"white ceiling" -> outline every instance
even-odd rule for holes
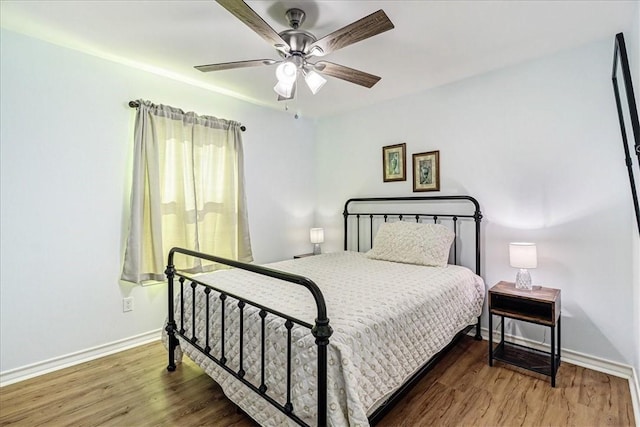
[[[327,55],[324,59],[381,76],[382,80],[372,88],[368,89],[329,77],[329,81],[315,97],[303,85],[299,86],[297,99],[288,103],[289,110],[310,117],[329,115],[409,94],[604,38],[610,38],[613,52],[614,35],[621,31],[630,31],[634,17],[638,14],[638,1],[505,0],[501,1],[389,1],[253,0],[246,2],[278,32],[288,28],[284,13],[287,8],[298,7],[307,12],[307,19],[302,27],[318,38],[382,8],[395,25],[394,29]],[[23,1],[1,0],[0,5],[0,20],[2,27],[55,43],[154,71],[263,105],[284,109],[284,104],[276,102],[274,66],[268,66],[204,73],[194,69],[193,65],[279,57],[271,46],[213,0],[163,0]]]

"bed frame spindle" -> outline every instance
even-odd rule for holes
[[[225,293],[221,293],[219,297],[221,301],[221,355],[220,362],[225,366],[227,360],[225,356],[225,301],[227,297]]]
[[[184,277],[180,277],[179,282],[180,280],[180,295],[181,295],[180,299],[181,313],[180,322],[181,326],[180,331],[181,334],[184,334],[185,330],[184,325],[184,285],[185,279]]]
[[[372,213],[370,216],[369,214],[370,222],[370,247],[373,247],[373,220],[374,216]]]
[[[195,324],[196,326],[196,307],[195,303],[196,297],[196,283],[192,281],[190,285],[192,289],[192,333],[191,342],[195,344],[198,340],[198,339],[195,334],[196,329]]]
[[[285,326],[287,330],[287,401],[285,405],[285,410],[287,414],[293,412],[293,406],[291,402],[291,359],[292,331],[293,323],[289,320],[285,321]]]
[[[360,252],[360,215],[356,215],[357,221],[357,232],[358,240],[357,251]]]
[[[261,309],[259,313],[261,320],[261,383],[259,389],[260,394],[264,394],[267,390],[267,387],[265,383],[265,320],[267,313],[264,309]]]
[[[240,311],[239,316],[240,323],[239,328],[240,335],[239,336],[239,363],[238,378],[244,378],[246,372],[243,367],[244,333],[244,312],[245,302],[241,300],[237,304]]]
[[[454,235],[455,235],[453,243],[454,262],[457,266],[457,238],[458,232],[457,225],[458,217],[454,215],[452,219],[453,223]]]
[[[210,326],[210,300],[209,296],[211,292],[211,289],[207,287],[204,291],[206,296],[206,334],[205,353],[209,354],[211,350],[211,348],[209,344]]]

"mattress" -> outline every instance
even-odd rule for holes
[[[467,268],[458,266],[430,267],[368,259],[365,254],[354,252],[338,252],[269,264],[267,267],[308,277],[318,285],[324,296],[333,333],[328,346],[328,424],[336,426],[368,426],[367,417],[428,360],[447,345],[460,330],[475,323],[481,313],[485,292],[483,280]],[[312,324],[316,314],[316,306],[310,293],[301,286],[234,269],[199,275],[198,280]],[[316,424],[317,351],[314,338],[306,327],[294,325],[292,331],[291,400],[295,414],[311,426]],[[192,346],[189,341],[179,338],[180,348],[223,388],[226,395],[261,425],[292,425],[291,420]],[[283,319],[268,314],[266,318],[265,358],[267,394],[282,404],[286,402],[286,376],[287,332]],[[240,311],[236,301],[228,297],[223,303],[213,291],[210,296],[210,314],[209,343],[212,355],[220,358],[220,306],[225,303],[225,354],[228,366],[237,371],[239,367],[239,335]],[[243,312],[243,366],[245,378],[258,387],[261,382],[261,329],[257,309],[247,306]],[[196,336],[202,348],[206,337],[204,293],[196,287],[195,331],[193,335],[191,314],[192,292],[189,287],[185,292],[185,316],[180,318],[179,302],[175,304],[177,328],[184,327],[186,337]]]

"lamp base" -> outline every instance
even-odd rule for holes
[[[321,248],[319,243],[315,243],[314,246],[313,250],[313,254],[316,255],[321,254]]]
[[[530,274],[527,269],[520,269],[517,274],[516,279],[515,285],[516,289],[522,289],[531,290],[532,288],[532,283]]]

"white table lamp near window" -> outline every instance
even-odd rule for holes
[[[531,277],[528,269],[535,268],[537,267],[537,251],[535,243],[515,242],[509,244],[510,266],[521,270],[517,273],[515,285],[517,289],[526,289],[531,290],[532,286]]]
[[[317,255],[321,253],[321,249],[320,244],[324,242],[324,232],[323,228],[314,228],[310,229],[310,241],[314,244],[313,255]]]

